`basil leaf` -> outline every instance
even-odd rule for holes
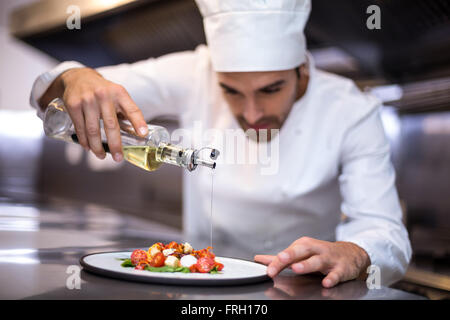
[[[156,272],[174,272],[175,270],[175,268],[167,266],[159,267],[155,267],[147,266],[145,269],[149,271]]]
[[[131,259],[125,259],[121,265],[123,267],[134,267],[134,266],[131,261]]]
[[[210,273],[213,274],[217,274],[222,273],[218,270],[218,266],[214,266],[211,270]]]
[[[147,266],[145,269],[145,270],[153,272],[179,272],[188,273],[190,272],[189,268],[185,267],[176,267],[176,268],[168,266],[159,267],[155,267]]]

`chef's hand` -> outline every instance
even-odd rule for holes
[[[79,144],[87,150],[92,150],[95,155],[100,159],[104,159],[106,155],[102,145],[100,131],[99,119],[103,119],[104,126],[108,144],[111,153],[115,161],[121,161],[123,157],[120,130],[118,122],[117,114],[120,114],[130,121],[137,133],[144,137],[148,132],[148,128],[141,111],[133,101],[124,87],[107,80],[93,69],[87,68],[74,68],[64,72],[55,80],[39,102],[42,108],[45,108],[48,103],[55,97],[62,97],[67,111],[72,119],[78,138]]]
[[[322,281],[322,285],[326,288],[330,288],[341,282],[358,278],[364,279],[366,275],[366,270],[370,264],[370,259],[365,250],[353,243],[349,242],[331,242],[319,240],[307,237],[303,237],[293,242],[287,249],[282,251],[275,256],[271,255],[255,255],[254,261],[268,265],[267,272],[270,277],[274,277],[285,268],[290,266],[293,271],[298,274],[303,274],[319,272],[327,276]]]

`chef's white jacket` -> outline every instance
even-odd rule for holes
[[[411,249],[407,231],[402,222],[402,213],[395,185],[395,174],[390,158],[390,148],[380,118],[380,102],[373,97],[359,91],[351,80],[315,69],[313,61],[309,55],[310,81],[305,95],[295,103],[278,136],[265,146],[271,146],[270,157],[262,157],[254,163],[233,163],[230,149],[222,150],[213,178],[211,169],[201,168],[192,172],[185,172],[183,179],[183,227],[185,238],[197,246],[209,245],[212,221],[215,252],[220,255],[222,250],[232,255],[250,258],[255,254],[275,254],[287,247],[295,240],[304,236],[330,241],[350,241],[365,249],[374,265],[379,267],[382,284],[388,285],[400,279],[405,272],[411,257]],[[160,115],[177,115],[182,128],[191,130],[200,124],[203,129],[216,129],[220,132],[240,128],[226,103],[211,65],[208,48],[202,45],[194,51],[179,52],[130,64],[103,67],[97,69],[105,78],[124,86],[148,120]],[[42,118],[37,102],[53,80],[64,70],[82,65],[73,61],[63,63],[38,77],[34,84],[30,99],[31,104],[38,109],[38,115]],[[193,147],[212,146],[221,149],[226,145],[221,138],[213,137],[206,141],[192,136],[190,143]],[[251,140],[239,150],[239,155],[251,154],[257,145]],[[210,198],[212,178],[214,189],[212,215]],[[236,134],[240,137],[245,134],[241,130]]]

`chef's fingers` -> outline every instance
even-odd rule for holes
[[[304,274],[316,272],[319,272],[323,270],[327,267],[327,263],[325,261],[323,256],[321,255],[314,255],[309,258],[300,262],[295,263],[291,266],[293,271],[299,274]]]
[[[255,255],[254,260],[256,262],[261,263],[265,265],[267,265],[271,263],[275,257],[274,255]],[[291,267],[293,266],[288,266]]]
[[[289,265],[294,263],[305,259],[310,257],[315,254],[318,254],[322,251],[320,247],[321,243],[320,241],[312,238],[307,237],[303,237],[293,242],[290,246],[278,254],[271,267],[275,267],[270,271],[278,271],[277,273]]]
[[[292,264],[296,262],[310,257],[313,253],[312,248],[304,245],[296,244],[297,245],[292,245],[288,248],[278,254],[268,266],[267,272],[270,277],[274,277],[285,268]]]
[[[120,162],[123,158],[122,149],[120,130],[116,114],[116,111],[112,101],[105,93],[105,95],[101,94],[97,97],[100,104],[103,122],[104,129],[106,134],[108,143],[109,151],[113,157],[116,162]]]
[[[80,99],[75,100],[71,99],[67,99],[69,100],[65,101],[66,108],[65,108],[69,115],[74,125],[78,141],[78,142],[85,150],[89,151],[89,145],[85,130],[85,119],[83,114],[82,103]]]
[[[318,254],[322,253],[323,249],[322,247],[324,242],[323,241],[307,237],[302,237],[293,242],[290,246],[278,254],[277,256],[282,262],[287,263],[293,263],[297,261],[302,260],[314,254]]]
[[[136,133],[142,136],[146,136],[148,133],[148,127],[141,110],[139,108],[134,102],[129,95],[125,88],[121,86],[117,86],[117,98],[121,109],[125,115],[128,120],[130,121],[134,128]]]
[[[255,255],[254,257],[254,261],[257,262],[261,263],[266,265],[272,262],[275,257],[274,255]]]
[[[342,281],[345,281],[345,279],[343,279],[343,270],[342,270],[338,267],[337,267],[327,274],[327,276],[322,280],[322,284],[325,288],[329,288],[333,287]]]
[[[101,159],[105,159],[106,155],[102,145],[100,129],[99,120],[100,122],[100,112],[94,95],[90,96],[85,96],[83,99],[83,111],[85,119],[85,126],[90,148],[97,157]]]

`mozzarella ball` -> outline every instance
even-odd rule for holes
[[[184,255],[180,260],[181,265],[184,267],[189,267],[197,263],[197,259],[194,256],[190,255]]]
[[[168,256],[165,260],[165,265],[171,267],[175,267],[173,268],[179,267],[180,263],[179,259],[177,257],[173,256]]]

